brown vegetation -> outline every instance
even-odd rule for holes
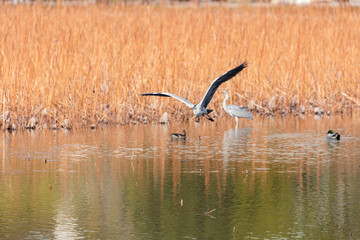
[[[199,8],[195,7],[114,6],[62,7],[34,6],[1,6],[0,11],[0,96],[1,124],[3,128],[42,126],[51,127],[93,126],[100,123],[158,122],[163,112],[168,112],[172,121],[187,121],[193,114],[185,105],[173,99],[152,97],[141,97],[137,93],[157,91],[169,91],[186,98],[193,102],[199,101],[213,79],[247,59],[250,65],[236,77],[221,86],[229,91],[232,104],[249,106],[255,112],[263,114],[313,112],[317,110],[330,114],[351,111],[360,105],[360,9],[348,7],[260,7],[242,6],[238,8],[214,7]],[[224,96],[217,93],[209,105],[217,116],[224,114],[220,104]]]

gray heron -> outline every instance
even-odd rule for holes
[[[245,68],[247,67],[247,62],[246,59],[243,63],[235,68],[228,71],[223,74],[217,78],[213,81],[203,97],[200,103],[196,104],[192,104],[187,100],[172,93],[162,92],[144,93],[139,95],[146,96],[152,96],[171,97],[176,99],[184,103],[193,110],[195,117],[199,117],[203,116],[207,119],[211,121],[214,121],[208,114],[212,112],[214,110],[208,109],[206,108],[211,100],[216,91],[221,84],[229,80],[234,77]]]
[[[330,140],[338,140],[339,142],[340,138],[340,134],[336,132],[335,134],[332,130],[329,130],[327,134],[326,138]]]
[[[223,103],[223,107],[226,113],[227,112],[231,117],[235,117],[236,123],[236,127],[238,124],[238,118],[247,118],[251,120],[253,120],[251,113],[246,110],[248,108],[246,107],[242,107],[234,105],[227,105],[226,103],[229,97],[229,95],[227,91],[225,89],[222,93],[226,95],[224,100]]]
[[[178,139],[185,139],[186,137],[186,131],[184,130],[183,129],[182,133],[171,133],[171,138]]]

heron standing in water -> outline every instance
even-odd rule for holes
[[[246,110],[248,108],[246,107],[242,107],[234,105],[227,105],[226,102],[228,100],[229,96],[228,92],[225,89],[222,93],[226,95],[224,100],[223,103],[223,107],[224,109],[230,116],[235,117],[236,123],[236,127],[238,124],[238,118],[247,118],[251,120],[253,120],[251,113]]]
[[[219,86],[223,83],[229,80],[234,77],[246,67],[247,67],[247,61],[244,61],[242,64],[233,69],[232,69],[225,73],[220,76],[213,81],[205,94],[202,99],[200,103],[196,104],[191,103],[187,100],[174,94],[165,92],[162,92],[144,93],[140,95],[145,96],[155,96],[168,97],[172,97],[184,103],[193,110],[195,117],[199,117],[203,116],[207,119],[211,121],[214,121],[209,115],[213,110],[207,108],[208,105]]]

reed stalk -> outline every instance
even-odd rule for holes
[[[331,114],[349,112],[359,107],[360,97],[360,9],[349,7],[335,7],[321,6],[295,7],[291,6],[261,7],[244,6],[232,8],[222,7],[186,7],[103,5],[81,6],[46,6],[37,4],[22,6],[0,6],[0,82],[3,103],[0,110],[3,114],[2,125],[6,127],[5,121],[10,121],[13,126],[24,127],[32,116],[38,120],[39,126],[60,124],[66,119],[75,127],[103,123],[157,122],[164,112],[168,112],[172,121],[188,121],[193,113],[183,104],[173,99],[152,97],[141,97],[137,93],[160,91],[172,92],[195,103],[199,101],[213,79],[247,59],[250,65],[236,77],[220,87],[229,90],[232,104],[249,106],[254,113],[265,114],[290,113],[297,114],[301,108],[311,114],[316,106]],[[214,114],[221,117],[224,113],[221,107],[222,95],[216,93],[209,107],[215,109]],[[4,119],[7,111],[10,118]]]

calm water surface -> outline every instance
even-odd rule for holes
[[[241,120],[238,129],[229,118],[218,119],[213,123],[203,121],[199,123],[121,127],[78,131],[28,131],[12,133],[4,132],[0,138],[0,239],[272,239],[360,239],[360,116],[339,116],[330,118],[294,117],[256,119],[252,121]],[[330,128],[341,133],[341,142],[328,142],[324,136]],[[184,128],[189,133],[186,141],[169,139],[170,132],[181,132]]]

